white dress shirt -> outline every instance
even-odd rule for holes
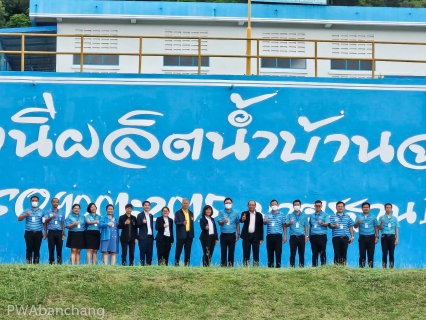
[[[148,232],[147,234],[150,235],[154,234],[152,232],[151,226],[149,213],[145,212],[145,218],[147,222]]]
[[[250,219],[248,231],[250,233],[254,233],[255,231],[255,224],[256,216],[256,212],[252,213],[253,212],[249,212],[250,216]]]
[[[170,233],[169,224],[168,217],[163,217],[165,224],[167,224],[167,226],[164,230],[164,236],[170,237]]]
[[[206,216],[207,222],[208,220],[209,231],[209,235],[214,235],[214,228],[213,223],[211,219],[212,218],[210,218]]]

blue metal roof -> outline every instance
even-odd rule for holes
[[[240,18],[244,20],[247,16],[247,5],[235,3],[175,2],[128,1],[80,0],[30,0],[30,15],[32,19],[40,17],[62,17],[107,16],[112,19],[122,16],[193,17],[207,17],[213,20],[221,18]],[[252,5],[252,12],[253,22],[257,19],[329,20],[334,21],[348,21],[395,22],[396,26],[400,22],[413,23],[426,23],[426,8],[394,8],[372,7],[350,7],[282,4],[262,4],[258,3]]]
[[[7,51],[21,51],[21,36],[8,36],[7,34],[19,33],[52,34],[56,34],[57,30],[56,26],[47,26],[43,27],[36,27],[14,28],[0,29],[0,47]],[[56,67],[56,55],[36,55],[27,53],[25,56],[25,70],[30,71],[55,71]],[[36,36],[27,36],[25,39],[25,51],[45,51],[56,52],[56,37]],[[19,71],[21,67],[21,55],[17,54],[6,54],[5,56],[8,64],[8,70]]]

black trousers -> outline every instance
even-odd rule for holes
[[[360,235],[358,240],[359,244],[359,267],[363,268],[365,267],[366,255],[367,254],[368,263],[368,267],[373,268],[373,264],[375,248],[375,236],[374,234],[372,235]]]
[[[163,236],[163,240],[161,241],[156,241],[157,250],[158,264],[158,266],[163,265],[167,266],[169,261],[169,257],[172,244],[171,239],[171,237]]]
[[[295,267],[295,262],[296,252],[298,252],[299,258],[299,267],[304,267],[304,263],[305,245],[305,235],[295,236],[297,235],[293,235],[291,236],[290,237],[290,267]]]
[[[153,248],[154,243],[154,239],[152,235],[151,236],[147,236],[147,238],[142,240],[138,240],[140,255],[140,262],[141,266],[150,265],[152,264]]]
[[[267,249],[268,263],[268,267],[273,268],[274,266],[274,257],[275,255],[276,268],[280,268],[281,267],[282,247],[282,234],[268,234],[266,238]]]
[[[56,246],[57,264],[61,264],[62,262],[62,248],[63,244],[62,235],[62,230],[48,230],[47,237],[48,242],[49,258],[49,262],[50,264],[54,264],[55,260],[54,256],[55,250]]]
[[[392,268],[394,267],[394,261],[395,241],[395,235],[382,235],[381,241],[382,251],[382,262],[383,268],[386,268],[387,262],[387,256],[389,253],[389,267]]]
[[[243,265],[245,266],[249,266],[250,264],[250,255],[252,249],[253,251],[253,266],[258,266],[259,264],[259,252],[260,242],[259,240],[255,240],[255,236],[253,232],[252,234],[249,233],[246,239],[243,239],[243,244],[242,242],[243,250]]]
[[[203,260],[203,266],[210,266],[211,262],[211,259],[214,251],[215,245],[215,239],[214,235],[208,235],[210,236],[206,239],[201,240],[200,239],[203,252],[203,257],[202,262]]]
[[[221,233],[220,237],[221,259],[221,266],[225,267],[228,266],[233,266],[234,264],[234,257],[236,241],[236,234],[234,233]]]
[[[133,266],[134,264],[134,256],[135,246],[135,242],[134,240],[132,241],[121,241],[122,253],[121,255],[122,263],[123,266],[126,266],[127,258],[127,254],[129,251],[129,266]]]
[[[312,252],[312,266],[314,267],[318,266],[318,255],[320,255],[321,266],[322,265],[326,265],[326,251],[327,239],[327,235],[311,235],[310,240]]]
[[[40,249],[42,241],[43,235],[41,231],[25,231],[24,237],[26,244],[26,262],[29,264],[34,263],[32,264],[37,264],[39,263],[40,255]]]
[[[346,265],[347,257],[347,253],[349,242],[348,244],[349,239],[348,236],[339,236],[337,237],[333,237],[332,240],[334,251],[334,264],[341,264]]]
[[[189,266],[190,262],[191,251],[193,239],[189,237],[189,232],[186,232],[186,238],[177,239],[175,255],[175,266],[179,266],[180,257],[183,249],[184,249],[184,262],[185,266]]]

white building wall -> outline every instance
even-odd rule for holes
[[[150,36],[183,35],[217,37],[246,37],[246,25],[240,27],[236,24],[220,25],[213,25],[189,22],[173,23],[169,22],[117,23],[70,23],[66,21],[58,24],[58,34],[75,34],[80,32],[95,34],[109,34],[110,38],[101,40],[95,38],[85,40],[85,53],[96,52],[121,53],[139,53],[139,39],[114,38],[114,35],[129,36]],[[350,39],[403,42],[426,42],[426,31],[422,28],[374,27],[354,26],[350,28],[345,26],[340,27],[334,25],[329,28],[307,25],[299,26],[285,24],[279,25],[253,24],[253,38],[275,37],[325,40],[342,39]],[[318,56],[339,59],[353,58],[362,59],[371,57],[372,46],[367,44],[318,43]],[[153,39],[143,38],[142,45],[142,53],[160,54],[169,53],[198,55],[198,40],[168,42],[164,39]],[[261,41],[259,45],[261,54],[286,57],[314,57],[314,44],[310,42],[273,44]],[[419,60],[426,59],[426,46],[402,45],[385,45],[375,44],[375,58],[415,59]],[[245,74],[245,58],[227,58],[211,57],[208,67],[202,67],[202,74]],[[376,76],[393,75],[426,75],[426,63],[398,63],[377,61],[376,66]],[[203,43],[202,54],[235,55],[244,55],[246,51],[246,41],[209,40]],[[162,55],[142,58],[142,73],[197,73],[197,67],[174,67],[164,66]],[[84,72],[138,73],[138,57],[120,55],[118,66],[84,66]],[[318,77],[371,77],[371,71],[331,70],[330,60],[318,60]],[[272,69],[260,68],[260,75],[305,76],[315,76],[314,60],[307,60],[305,69]],[[79,38],[58,38],[57,47],[58,52],[73,52],[80,53]],[[57,72],[79,72],[79,65],[73,65],[72,55],[57,55]],[[257,60],[252,59],[252,75],[257,73]],[[252,54],[256,54],[257,42],[252,40]]]

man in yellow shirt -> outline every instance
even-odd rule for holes
[[[179,266],[180,257],[183,249],[184,249],[184,260],[185,266],[189,266],[190,262],[191,249],[194,236],[194,216],[193,212],[188,209],[189,205],[188,199],[184,198],[182,201],[182,208],[176,212],[174,220],[176,225],[176,235],[177,243],[176,241],[175,262],[175,266]]]

